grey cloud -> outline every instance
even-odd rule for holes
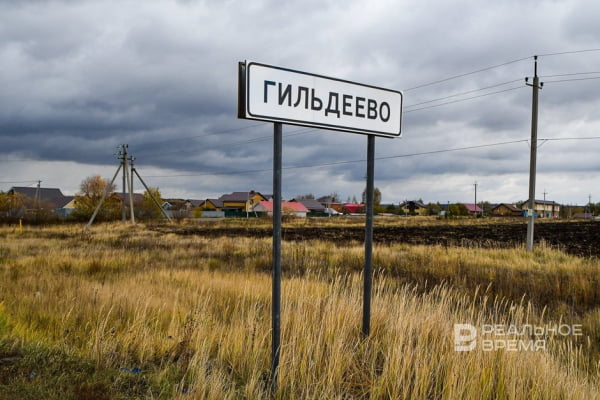
[[[488,5],[468,0],[433,5],[427,2],[278,2],[274,0],[251,2],[202,2],[180,1],[172,3],[105,2],[90,0],[82,2],[0,2],[0,62],[4,66],[0,81],[0,163],[4,175],[11,174],[20,179],[18,164],[2,164],[2,157],[24,155],[40,162],[63,160],[79,162],[83,179],[94,165],[117,166],[112,154],[116,145],[127,142],[144,171],[154,171],[154,175],[198,174],[198,177],[152,178],[155,185],[163,185],[170,190],[194,193],[216,193],[270,185],[270,173],[208,176],[199,174],[212,171],[269,170],[272,158],[272,125],[236,120],[236,61],[251,59],[395,89],[403,89],[541,53],[600,46],[593,16],[596,5],[574,0],[560,3],[511,1]],[[531,91],[521,80],[533,72],[531,58],[405,92],[405,106],[514,80],[522,89],[416,111],[406,107],[403,124],[404,139],[377,139],[377,155],[387,156],[528,138],[530,125]],[[461,152],[377,161],[376,176],[378,186],[396,187],[404,182],[434,198],[437,194],[416,181],[459,180],[459,176],[502,176],[513,174],[526,176],[529,162],[526,144]],[[597,129],[598,82],[548,83],[540,93],[540,136],[586,134]],[[360,135],[323,131],[294,135],[301,127],[284,127],[284,166],[324,164],[365,158],[366,137]],[[307,192],[360,194],[364,185],[365,164],[357,163],[285,170],[285,190],[291,195]],[[539,165],[546,171],[587,171],[599,168],[594,159],[594,142],[585,146],[547,147]],[[595,71],[600,61],[600,52],[539,58],[540,75]],[[481,91],[422,105],[427,106],[485,93]],[[453,197],[440,191],[439,198]]]

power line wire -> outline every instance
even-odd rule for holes
[[[29,183],[33,182],[34,183],[38,182],[38,180],[25,180],[21,181],[0,181],[0,184],[8,184],[25,183]]]
[[[540,76],[540,78],[559,77],[570,76],[583,75],[600,74],[600,72],[579,72],[575,73],[568,73],[560,74],[548,75],[544,75]]]
[[[593,80],[600,79],[600,75],[599,77],[580,78],[567,79],[557,80],[544,81],[544,84],[550,83],[569,82],[576,81],[580,81]]]
[[[427,151],[423,152],[411,153],[397,155],[376,157],[375,160],[384,160],[428,155],[461,151],[484,148],[494,147],[512,144],[529,142],[529,139],[520,139],[514,140],[477,145]],[[147,175],[146,178],[163,178],[186,177],[192,177],[212,175],[227,175],[268,172],[272,172],[272,168],[245,170],[229,171],[216,171],[188,174],[158,175]],[[366,162],[366,159],[359,159],[357,160],[350,160],[313,164],[289,166],[281,167],[286,170],[342,165],[356,163]],[[541,141],[555,141],[578,140],[599,140],[600,136],[593,136],[589,137],[577,137],[555,138],[543,138],[537,140]],[[26,180],[22,181],[8,181],[0,182],[0,184],[11,183],[21,183],[36,182],[39,180]]]
[[[550,141],[559,141],[578,140],[596,140],[600,139],[600,136],[594,136],[590,137],[576,137],[556,138],[545,138],[539,139],[537,140]]]
[[[210,136],[225,134],[231,133],[239,131],[253,128],[261,126],[268,124],[268,122],[262,122],[260,123],[231,129],[214,132],[197,135],[168,139],[162,140],[160,141],[150,142],[149,145],[154,145],[164,143],[170,143],[183,140],[188,140],[202,138]]]
[[[589,52],[596,52],[600,51],[600,48],[592,48],[590,49],[586,49],[571,51],[567,51],[551,53],[542,54],[538,54],[538,57],[545,57],[570,54],[575,54]]]
[[[272,134],[241,141],[233,142],[220,143],[209,147],[205,147],[201,150],[211,150],[216,149],[227,146],[229,147],[238,145],[258,142],[267,140],[272,139],[273,135]],[[184,150],[177,150],[169,152],[164,152],[144,155],[145,159],[146,158],[157,156],[177,154],[181,154],[193,152],[198,152],[198,149],[186,149]],[[288,137],[304,135],[316,130],[316,128],[303,128],[298,130],[289,132],[288,134],[284,135],[284,137]]]
[[[487,71],[493,69],[512,64],[527,60],[533,58],[533,55],[525,57],[490,66],[465,73],[455,75],[445,78],[426,83],[420,84],[419,85],[404,89],[402,90],[405,92],[446,82],[452,80],[475,74]],[[600,51],[600,48],[593,48],[589,49],[585,49],[579,50],[550,53],[538,54],[538,57],[547,57],[560,55],[573,54],[583,53],[588,52],[595,52]]]
[[[526,86],[520,86],[501,90],[480,95],[451,101],[433,105],[404,111],[405,114],[408,113],[439,107],[447,105],[466,101],[479,98],[497,94],[506,92],[518,89],[525,87]]]
[[[501,83],[480,88],[467,91],[446,96],[417,103],[405,106],[405,108],[408,108],[416,106],[430,103],[447,99],[477,92],[487,90],[493,88],[502,86],[513,83],[522,81],[522,78],[517,79]]]
[[[494,65],[480,69],[469,72],[456,75],[446,78],[422,84],[409,88],[402,90],[405,92],[417,89],[434,85],[456,79],[475,74],[483,72],[500,67],[526,60],[530,59],[534,56],[529,56],[522,58],[513,60],[499,64]]]
[[[527,142],[529,139],[520,139],[522,140],[517,140],[463,147],[422,152],[388,156],[376,157],[375,160],[383,160],[418,156],[460,151],[505,145],[523,142]],[[190,177],[212,175],[227,175],[236,174],[265,172],[272,171],[272,168],[263,169],[249,170],[211,172],[207,172],[192,174],[162,175],[146,176],[148,178],[160,178],[183,177]],[[342,165],[356,163],[366,162],[366,159],[360,159],[356,160],[350,160],[313,164],[289,166],[281,167],[286,170],[293,169],[309,168]]]
[[[519,139],[515,140],[507,141],[469,146],[412,153],[397,155],[376,157],[375,160],[384,160],[428,155],[461,151],[484,148],[494,147],[512,144],[529,142],[529,139]],[[207,172],[191,174],[161,175],[145,176],[149,178],[190,177],[212,175],[227,175],[251,173],[271,172],[272,168],[263,169],[213,172]],[[366,162],[366,159],[359,159],[357,160],[348,160],[324,163],[301,165],[289,166],[281,167],[286,170],[293,169],[309,168],[342,165],[356,163]],[[600,136],[594,136],[592,137],[551,138],[547,138],[537,139],[540,141],[553,141],[576,140],[599,140]]]

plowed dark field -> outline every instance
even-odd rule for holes
[[[404,243],[430,245],[494,247],[513,247],[523,245],[526,239],[527,224],[523,222],[517,223],[448,225],[404,226],[374,227],[374,242],[379,243]],[[543,242],[571,254],[587,257],[600,257],[600,221],[587,221],[585,222],[563,222],[537,223],[534,230],[536,243]],[[318,239],[339,242],[364,240],[364,227],[291,227],[283,229],[283,239],[296,241]],[[169,228],[161,227],[161,231],[168,230],[174,233],[188,235],[267,237],[272,235],[271,228],[215,227],[189,227]]]

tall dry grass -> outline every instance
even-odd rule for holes
[[[535,302],[517,299],[518,291],[502,296],[512,278],[520,282],[540,274],[539,287],[555,287],[552,276],[562,277],[574,291],[593,293],[585,278],[597,271],[598,262],[567,256],[545,248],[532,255],[520,250],[455,249],[393,245],[376,247],[376,273],[372,312],[372,335],[364,341],[360,333],[362,296],[361,245],[339,247],[323,242],[284,243],[284,267],[280,385],[277,399],[548,399],[598,399],[598,362],[592,356],[600,325],[600,312],[589,303],[581,314],[566,307],[564,318],[576,318],[584,324],[585,341],[556,340],[547,352],[474,351],[467,353],[453,352],[453,327],[454,323],[540,325],[560,319],[561,303],[544,303],[547,293]],[[106,393],[111,398],[267,399],[270,352],[270,240],[186,237],[109,224],[82,236],[78,227],[28,229],[22,234],[7,228],[0,229],[0,347],[5,353],[21,348],[40,348],[90,363],[95,375],[73,388],[68,396],[41,389],[45,398],[76,398],[82,392]],[[22,390],[38,381],[12,375],[9,383]],[[499,289],[468,282],[485,282],[481,276],[504,282]],[[106,371],[110,379],[96,388],[97,371]],[[531,284],[528,290],[535,292],[538,285]],[[420,271],[430,280],[419,278]]]

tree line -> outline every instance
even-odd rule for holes
[[[22,220],[31,223],[38,223],[68,221],[82,222],[89,220],[105,193],[108,193],[96,217],[96,221],[109,221],[121,219],[123,198],[116,191],[116,186],[99,175],[93,175],[83,180],[80,185],[78,193],[74,196],[72,209],[62,220],[55,210],[55,205],[48,199],[33,199],[18,193],[10,193],[0,192],[0,222],[9,223],[14,223]],[[161,211],[152,199],[151,193],[161,205],[163,201],[159,189],[150,187],[150,192],[145,191],[140,199],[134,200],[134,211],[136,219],[152,219],[161,217]],[[129,212],[129,197],[124,199],[127,212]]]

